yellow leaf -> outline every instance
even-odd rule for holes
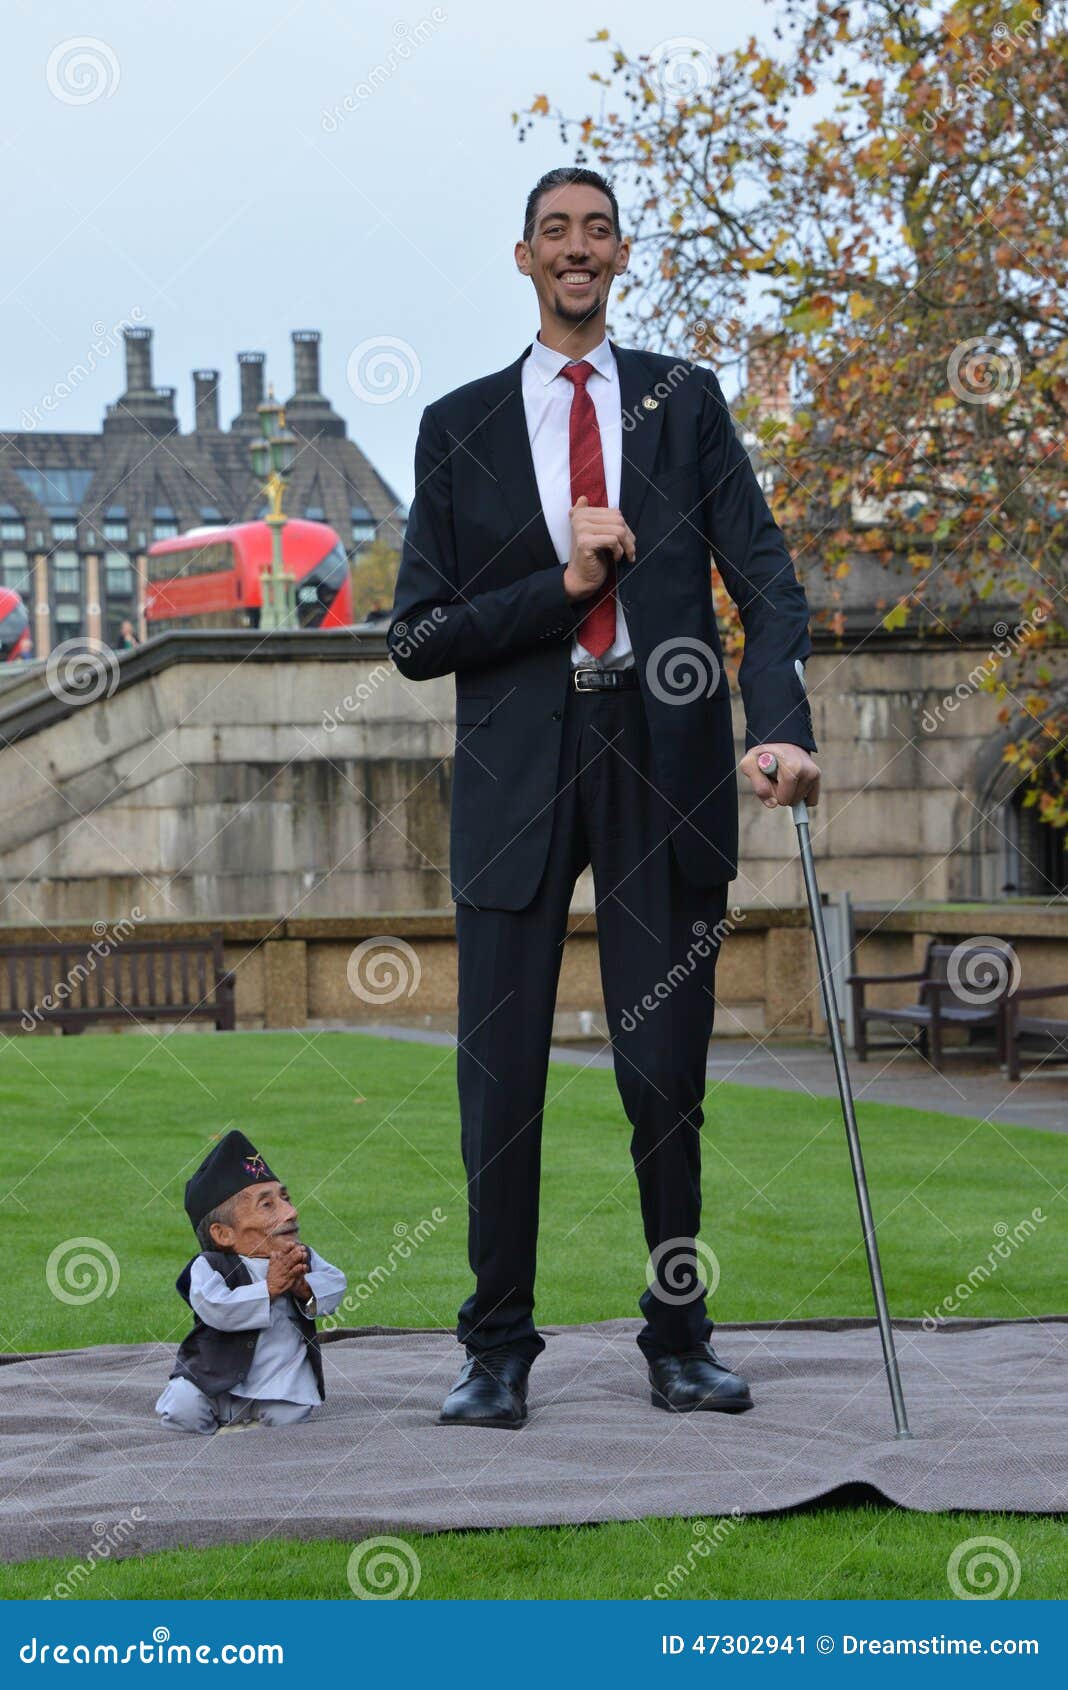
[[[862,317],[871,312],[874,302],[855,291],[849,294],[848,302],[851,318],[855,320]]]

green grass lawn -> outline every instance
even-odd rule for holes
[[[234,1126],[244,1129],[291,1185],[306,1239],[347,1271],[351,1287],[391,1260],[353,1324],[451,1327],[468,1283],[453,1051],[350,1034],[238,1034],[163,1038],[105,1035],[7,1040],[0,1047],[0,1194],[8,1251],[0,1319],[0,1349],[9,1352],[182,1337],[189,1321],[172,1283],[195,1246],[181,1205],[184,1182],[214,1138]],[[870,1296],[840,1118],[834,1101],[719,1084],[708,1089],[704,1141],[706,1237],[722,1267],[713,1313],[719,1322],[870,1313]],[[1066,1141],[1054,1135],[869,1104],[859,1110],[893,1312],[917,1317],[938,1305],[966,1271],[1036,1207],[1057,1226]],[[1056,1520],[929,1517],[876,1509],[833,1509],[741,1523],[694,1569],[680,1595],[944,1596],[947,1554],[964,1535],[1005,1536],[1026,1559],[1018,1597],[1055,1594],[1053,1560],[1064,1531]],[[544,1154],[538,1317],[546,1324],[636,1315],[645,1257],[627,1145],[629,1137],[610,1071],[556,1066],[550,1072]],[[419,1541],[421,1596],[641,1596],[693,1541],[691,1521],[653,1521],[581,1529],[452,1534]],[[344,1566],[352,1545],[323,1543],[175,1553],[98,1567],[86,1595],[345,1596]],[[968,1314],[1013,1316],[1058,1311],[1064,1303],[1058,1253],[1045,1243],[1016,1250],[968,1302]],[[45,1282],[50,1254],[66,1239],[101,1239],[119,1263],[112,1294],[78,1307],[54,1298]],[[41,1595],[63,1576],[64,1562],[0,1568],[0,1594]],[[430,1220],[431,1232],[398,1263],[397,1239]]]

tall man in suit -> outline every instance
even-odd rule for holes
[[[458,949],[458,1087],[469,1200],[469,1259],[476,1286],[459,1311],[458,1335],[468,1357],[441,1411],[443,1423],[516,1427],[525,1419],[529,1366],[545,1345],[533,1322],[542,1116],[555,998],[570,901],[578,873],[592,865],[602,981],[618,1087],[629,1122],[649,1261],[639,1341],[658,1408],[738,1411],[751,1405],[749,1387],[714,1352],[695,1242],[701,1220],[700,1139],[716,958],[737,851],[737,803],[730,703],[713,609],[710,554],[741,613],[746,643],[739,678],[747,715],[747,752],[739,767],[767,807],[819,797],[810,715],[795,664],[809,655],[806,600],[711,370],[678,359],[619,347],[605,335],[609,291],[630,258],[611,185],[593,171],[566,167],[546,174],[530,193],[515,262],[537,292],[541,329],[514,363],[425,407],[415,450],[416,490],[402,556],[388,641],[398,670],[412,681],[456,673],[456,729],[450,860]],[[756,756],[768,748],[779,758],[777,787],[760,774]],[[596,1188],[586,1195],[591,1213],[612,1194]]]

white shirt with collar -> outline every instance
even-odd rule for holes
[[[522,366],[522,395],[536,478],[543,514],[560,564],[567,566],[571,547],[570,409],[576,388],[558,373],[567,364],[584,361],[594,366],[587,385],[596,413],[601,442],[608,506],[618,508],[622,466],[622,432],[620,382],[615,358],[607,333],[599,344],[579,360],[549,348],[536,336]],[[616,595],[616,640],[598,659],[591,656],[579,642],[577,632],[572,641],[571,663],[613,667],[633,667],[634,658],[623,609]]]
[[[192,1263],[189,1299],[195,1314],[208,1325],[222,1331],[258,1330],[260,1334],[256,1344],[252,1364],[244,1379],[231,1388],[232,1396],[286,1401],[301,1404],[319,1403],[319,1393],[302,1334],[295,1320],[297,1301],[289,1292],[272,1299],[266,1282],[270,1261],[264,1257],[238,1257],[251,1275],[251,1284],[229,1288],[222,1276],[200,1255]],[[313,1298],[300,1308],[309,1319],[329,1315],[336,1309],[346,1291],[346,1276],[309,1248],[309,1266],[305,1276]]]

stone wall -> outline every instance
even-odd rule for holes
[[[0,920],[54,922],[122,917],[135,909],[156,920],[251,916],[317,918],[448,906],[448,824],[454,708],[452,677],[416,685],[395,672],[382,641],[339,633],[313,636],[177,635],[124,659],[115,694],[61,709],[46,692],[0,706]],[[984,656],[979,647],[885,639],[846,652],[824,642],[809,664],[809,684],[825,792],[812,826],[824,889],[887,902],[993,897],[1003,882],[1004,835],[996,806],[1011,784],[997,754],[1004,735],[994,700],[966,680]],[[731,893],[736,904],[782,907],[800,904],[803,892],[790,816],[762,809],[745,789],[742,798],[742,873]],[[587,870],[576,886],[575,911],[593,907],[592,879]],[[966,693],[949,712],[941,704],[956,688]],[[736,705],[738,747],[744,742],[741,709]]]
[[[447,1031],[455,1028],[456,962],[454,918],[450,910],[339,918],[230,919],[219,922],[141,922],[127,937],[202,936],[219,926],[224,935],[226,965],[235,971],[238,1024],[243,1028],[320,1028],[407,1024]],[[733,908],[717,976],[717,1034],[798,1038],[822,1030],[813,947],[805,908]],[[867,908],[856,911],[858,969],[862,972],[908,972],[919,966],[929,937],[955,942],[968,936],[995,935],[1013,943],[1021,960],[1023,984],[1044,984],[1068,978],[1068,912],[1029,908],[928,906],[908,910]],[[565,944],[557,1004],[556,1037],[603,1035],[605,1028],[594,915],[575,920]],[[42,937],[36,925],[0,926],[0,1008],[6,1003],[3,946]],[[873,988],[871,1003],[913,1001],[914,986]],[[53,937],[67,941],[93,939],[90,925],[63,923],[50,930]],[[115,1031],[137,1031],[136,1017],[117,1024]]]

